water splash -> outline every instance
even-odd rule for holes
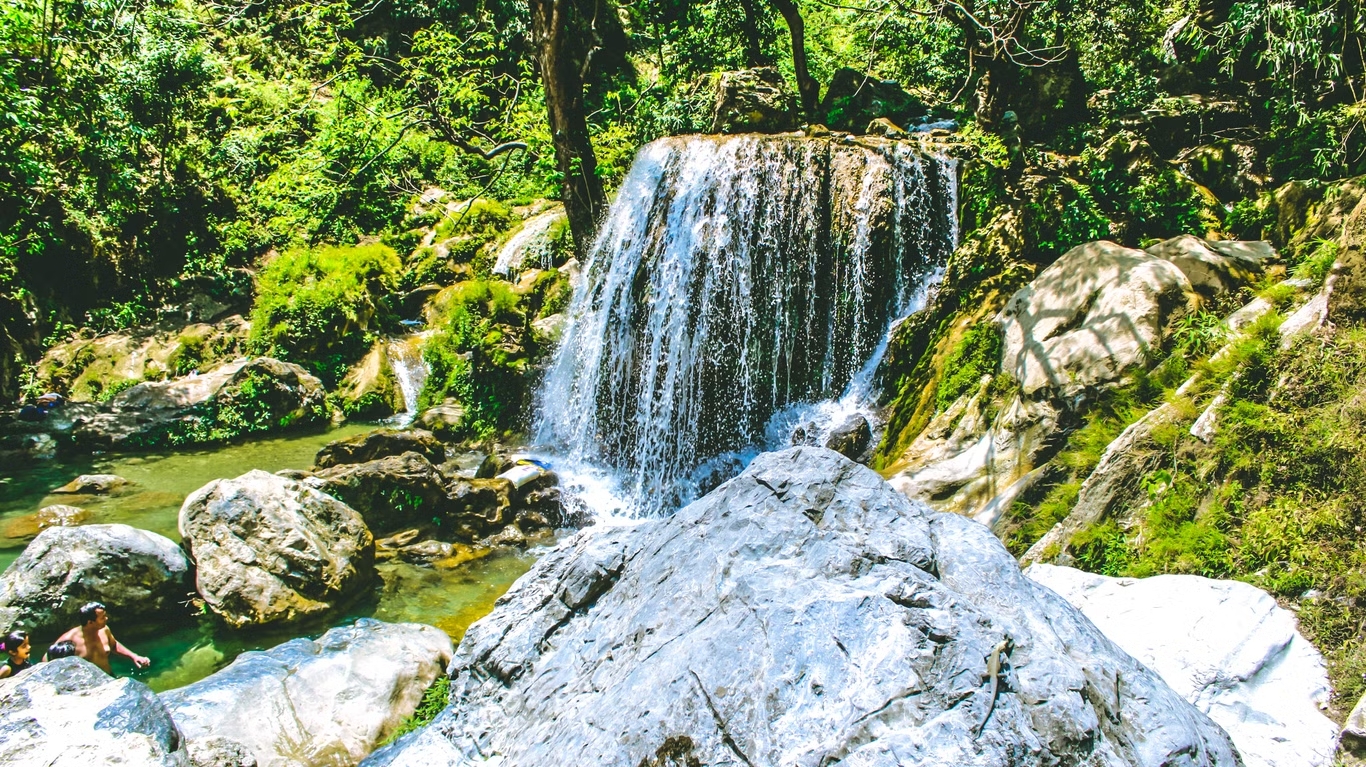
[[[954,161],[923,155],[904,143],[845,144],[825,139],[741,136],[666,138],[642,148],[605,221],[570,310],[563,338],[539,395],[536,440],[560,455],[563,476],[592,476],[592,491],[614,505],[608,516],[639,516],[669,510],[736,471],[775,436],[774,416],[871,386],[873,358],[885,347],[888,325],[922,300],[956,240]]]
[[[506,277],[520,269],[528,256],[546,248],[550,230],[557,221],[564,218],[564,211],[558,208],[529,217],[518,231],[510,237],[500,250],[491,272]],[[541,267],[548,268],[548,264],[541,263]]]

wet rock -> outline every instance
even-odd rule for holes
[[[377,340],[364,357],[349,370],[337,387],[336,395],[344,414],[349,418],[354,418],[375,420],[403,412],[406,407],[404,397],[387,354],[387,340]]]
[[[779,133],[796,129],[797,103],[778,70],[772,67],[761,67],[752,69],[720,73],[716,86],[716,101],[713,113],[711,133]]]
[[[1066,395],[1091,387],[1116,381],[1127,372],[1144,364],[1160,343],[1169,322],[1196,303],[1190,280],[1172,262],[1104,240],[1081,245],[1068,251],[1010,299],[1000,315],[1004,338],[1002,369],[1014,376],[1028,396],[1045,389]]]
[[[297,365],[263,357],[233,361],[203,374],[139,384],[119,394],[101,411],[75,419],[71,438],[83,447],[99,449],[132,449],[224,441],[245,433],[265,432],[323,422],[328,418],[322,382]]]
[[[51,490],[51,494],[74,494],[107,495],[126,487],[131,483],[126,479],[117,475],[107,474],[97,474],[93,475],[81,475],[61,487]]]
[[[12,679],[0,681],[0,763],[14,767],[51,767],[58,765],[153,767],[190,767],[190,760],[180,730],[156,695],[143,683],[130,679],[113,679],[94,665],[80,658],[70,657],[38,665]]]
[[[212,736],[202,739],[189,741],[187,746],[190,762],[194,767],[258,767],[258,763],[251,751],[241,743],[223,737]]]
[[[304,483],[336,498],[358,511],[372,531],[383,534],[406,527],[422,525],[444,515],[449,505],[444,478],[426,458],[414,451],[362,463],[344,464],[317,472]]]
[[[191,741],[212,736],[224,737],[244,747],[261,767],[295,767],[299,765],[353,765],[360,761],[416,709],[419,700],[452,656],[451,640],[436,628],[415,624],[392,624],[364,618],[349,626],[330,630],[317,640],[295,639],[263,652],[245,652],[228,667],[196,683],[160,695],[172,717]]]
[[[1208,241],[1188,235],[1181,235],[1148,247],[1145,252],[1175,264],[1189,280],[1194,290],[1206,300],[1220,294],[1235,291],[1260,279],[1268,266],[1276,257],[1275,249],[1267,242],[1252,242]]]
[[[1012,557],[984,526],[954,514],[937,514],[900,496],[871,471],[821,448],[792,448],[758,457],[742,475],[674,515],[627,528],[590,528],[545,556],[500,601],[492,614],[469,629],[452,663],[452,703],[431,725],[370,756],[368,767],[471,763],[496,752],[505,767],[552,764],[648,764],[660,754],[687,753],[674,764],[890,764],[913,757],[916,765],[1238,765],[1226,733],[1108,639],[1061,597],[1023,577]],[[993,656],[1000,660],[1000,676],[988,674]]]
[[[875,120],[869,123],[864,131],[866,135],[878,136],[893,139],[900,139],[905,138],[910,134],[887,118],[883,117]]]
[[[418,453],[433,464],[444,462],[446,455],[445,447],[431,432],[418,429],[397,429],[381,428],[370,432],[331,442],[320,450],[315,459],[315,466],[324,469],[343,464],[356,464],[410,452]]]
[[[454,533],[465,540],[474,540],[499,531],[514,521],[515,511],[514,502],[515,488],[506,479],[472,479],[454,478],[447,481],[447,494],[451,504],[448,516],[453,522]]]
[[[58,442],[50,433],[10,433],[0,435],[0,466],[22,466],[53,459],[57,456]]]
[[[872,438],[871,428],[865,416],[855,414],[831,431],[825,443],[825,447],[839,453],[852,460],[859,460],[867,451],[870,446]]]
[[[835,72],[819,108],[819,113],[825,116],[825,125],[834,130],[850,132],[861,131],[868,127],[868,133],[874,133],[872,123],[883,120],[899,130],[923,122],[929,112],[924,104],[901,88],[897,82],[877,79],[849,68],[841,68]]]
[[[188,496],[179,514],[179,530],[196,568],[196,586],[210,609],[234,628],[298,620],[326,613],[356,594],[373,576],[374,543],[360,513],[329,495],[294,480],[256,470],[236,478],[212,482]]]
[[[1168,685],[1226,730],[1249,767],[1321,767],[1332,764],[1338,727],[1319,710],[1328,700],[1330,690],[1322,656],[1298,631],[1294,614],[1279,607],[1269,594],[1246,583],[1213,580],[1191,575],[1166,575],[1142,579],[1105,577],[1069,568],[1042,564],[1030,566],[1025,575],[1061,595],[1125,650],[1161,676]]]
[[[52,505],[42,508],[37,512],[11,519],[7,523],[3,533],[4,537],[15,539],[32,538],[48,527],[73,527],[84,523],[90,516],[89,512],[78,507],[66,505]]]
[[[441,405],[436,406],[422,412],[418,419],[419,424],[439,438],[448,441],[458,442],[465,437],[463,425],[465,411],[463,406],[454,400],[449,400]]]
[[[40,532],[0,577],[0,633],[19,627],[38,634],[58,633],[78,624],[77,609],[86,602],[101,601],[123,625],[150,618],[163,620],[174,614],[190,590],[190,565],[184,553],[174,542],[160,535],[121,524],[51,527]]]

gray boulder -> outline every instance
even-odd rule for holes
[[[430,431],[415,429],[402,430],[382,428],[370,432],[331,442],[320,450],[315,459],[316,468],[324,469],[344,464],[362,463],[390,456],[397,456],[409,452],[418,453],[434,464],[441,464],[445,459],[445,447]]]
[[[78,624],[77,610],[88,601],[102,601],[121,623],[152,617],[162,620],[175,611],[191,589],[189,561],[178,545],[163,536],[122,524],[103,524],[74,527],[52,527],[42,530],[0,577],[0,631],[21,628],[40,634],[59,632]]]
[[[1175,264],[1188,278],[1194,290],[1205,298],[1236,290],[1261,278],[1266,268],[1276,257],[1276,252],[1269,243],[1257,241],[1207,241],[1187,234],[1172,238],[1148,247],[1145,252]]]
[[[778,133],[796,129],[797,104],[778,70],[772,67],[761,67],[752,69],[720,73],[716,85],[716,100],[712,121],[712,133]]]
[[[894,81],[885,81],[849,68],[841,68],[835,72],[818,111],[824,118],[826,125],[833,129],[849,132],[863,131],[868,125],[868,133],[878,132],[871,123],[890,123],[893,128],[907,128],[924,121],[928,113],[926,106]],[[885,128],[880,135],[887,135]]]
[[[1014,376],[1028,396],[1046,388],[1067,395],[1089,387],[1116,381],[1127,372],[1146,363],[1150,354],[1157,348],[1169,323],[1198,301],[1188,277],[1171,261],[1106,241],[1082,244],[1068,251],[1010,299],[999,317],[1003,330],[1002,370]]]
[[[327,421],[326,393],[320,381],[297,365],[263,357],[229,362],[203,374],[137,384],[119,394],[97,412],[80,415],[73,422],[71,438],[79,445],[99,449],[132,449],[224,441],[244,433],[272,431]]]
[[[366,756],[406,718],[414,712],[425,691],[450,661],[452,649],[449,637],[434,627],[412,624],[389,624],[365,618],[351,626],[331,629],[317,640],[295,639],[263,652],[245,652],[226,668],[198,682],[160,696],[186,737],[193,742],[212,737],[222,738],[246,751],[260,767],[284,767],[296,765],[354,765]]]
[[[323,614],[351,598],[373,578],[374,545],[372,536],[359,513],[331,496],[294,480],[255,470],[232,480],[216,480],[188,496],[179,513],[179,530],[196,568],[196,586],[210,609],[233,627],[294,621]]]
[[[984,526],[953,514],[938,514],[897,494],[873,472],[821,448],[798,447],[759,456],[743,474],[674,515],[629,528],[587,529],[541,559],[465,637],[452,664],[452,703],[432,724],[373,755],[365,765],[473,764],[497,754],[503,766],[555,764],[870,765],[1239,765],[1226,733],[1113,643],[1059,596],[1023,577],[1012,557]]]
[[[105,765],[126,765],[130,767],[190,767],[190,761],[180,731],[162,703],[146,685],[131,679],[114,679],[86,660],[70,657],[42,664],[13,678],[0,681],[0,763],[12,767],[97,767]]]

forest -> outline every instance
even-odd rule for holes
[[[0,394],[11,399],[36,386],[30,366],[46,347],[83,327],[100,333],[148,322],[192,285],[230,295],[252,290],[250,274],[269,253],[370,241],[403,243],[410,201],[430,186],[516,205],[547,197],[566,203],[574,248],[581,252],[638,147],[660,136],[710,130],[708,79],[725,70],[774,65],[799,99],[801,122],[857,130],[823,94],[842,68],[874,81],[893,81],[934,116],[955,121],[972,144],[1008,171],[1080,160],[1063,219],[1039,243],[1051,255],[1099,234],[1117,217],[1181,219],[1182,193],[1157,180],[1140,190],[1117,190],[1101,148],[1118,132],[1137,131],[1173,163],[1185,131],[1244,153],[1242,181],[1215,187],[1230,229],[1248,228],[1257,195],[1291,180],[1330,181],[1366,171],[1366,105],[1362,105],[1364,15],[1351,0],[896,0],[692,2],[685,0],[531,0],[527,3],[408,0],[210,2],[202,0],[15,0],[0,14],[0,354]]]

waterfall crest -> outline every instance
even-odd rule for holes
[[[846,143],[824,139],[759,136],[714,137],[692,136],[661,139],[641,149],[605,221],[572,304],[564,335],[539,395],[536,438],[562,456],[614,471],[636,514],[657,512],[690,500],[696,489],[695,471],[707,460],[762,442],[769,419],[789,405],[839,397],[880,345],[890,323],[921,298],[951,252],[956,236],[956,169],[952,160],[928,156],[901,142]]]

